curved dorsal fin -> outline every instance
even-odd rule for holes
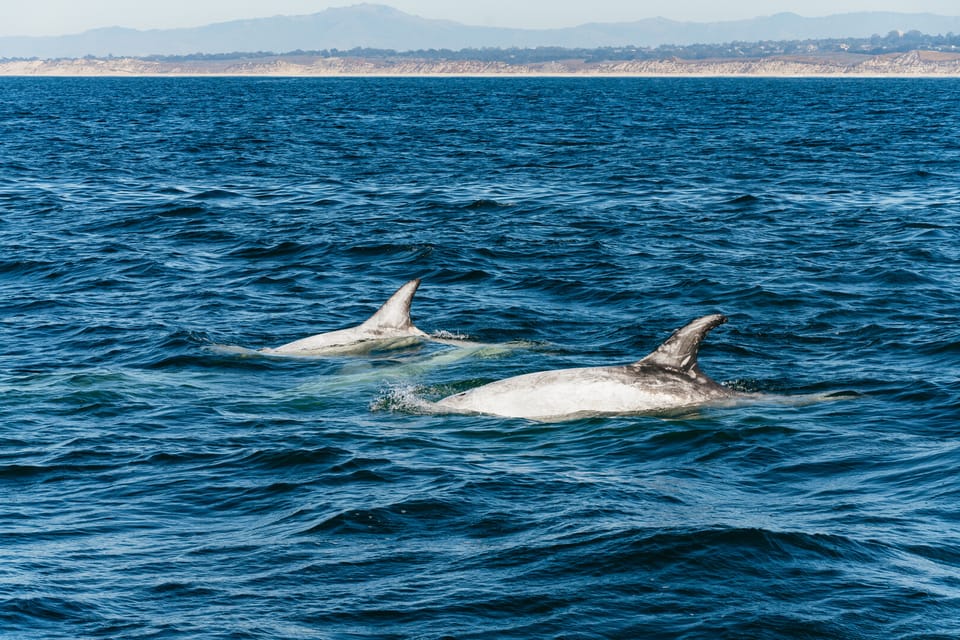
[[[687,372],[694,370],[697,364],[697,357],[700,346],[707,333],[714,328],[726,322],[728,318],[721,314],[713,314],[696,319],[676,331],[653,352],[634,364],[633,366],[648,365],[654,365],[672,368]]]
[[[386,328],[397,329],[407,329],[412,327],[410,312],[413,297],[421,282],[420,277],[404,284],[367,320],[361,326],[368,329],[382,329]]]

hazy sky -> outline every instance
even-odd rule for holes
[[[661,16],[677,20],[698,21],[733,20],[790,11],[807,17],[859,11],[925,12],[960,16],[960,2],[956,0],[725,0],[600,0],[377,0],[375,4],[385,4],[423,17],[455,20],[466,24],[536,28],[574,26],[588,22],[626,21]],[[121,26],[141,29],[195,26],[227,20],[285,14],[304,14],[317,12],[327,8],[357,4],[360,0],[165,0],[159,1],[119,0],[4,0],[0,4],[0,35],[58,35],[107,26]]]

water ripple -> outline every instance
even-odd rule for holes
[[[958,322],[960,161],[953,80],[621,79],[5,79],[0,121],[13,123],[0,151],[0,359],[0,628],[13,637],[626,638],[953,638],[960,634],[960,518],[957,511]],[[713,377],[769,401],[665,416],[592,418],[556,424],[424,413],[421,402],[523,372],[636,361],[694,316],[718,312],[731,318],[705,342],[699,364]],[[255,350],[363,321],[402,281],[424,278],[413,304],[415,324],[434,336],[464,336],[488,347],[462,351],[432,341],[389,353],[304,359],[266,358]]]

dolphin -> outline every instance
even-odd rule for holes
[[[676,331],[654,351],[639,361],[626,365],[552,370],[526,374],[497,381],[446,397],[432,404],[433,411],[453,413],[485,414],[545,421],[562,420],[588,416],[664,412],[731,400],[743,395],[718,384],[701,371],[697,363],[697,356],[701,343],[709,331],[727,321],[725,315],[715,314],[698,318]]]
[[[368,352],[383,348],[394,348],[414,344],[428,338],[427,334],[413,325],[410,315],[412,299],[421,282],[419,277],[404,284],[368,319],[358,326],[315,335],[284,344],[278,347],[260,349],[260,353],[274,355],[310,356]]]

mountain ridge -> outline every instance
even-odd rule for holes
[[[299,50],[348,49],[363,47],[395,50],[497,48],[640,46],[647,47],[721,42],[863,37],[895,31],[920,31],[926,33],[960,33],[960,18],[924,13],[858,12],[810,18],[787,12],[743,20],[716,22],[681,22],[659,17],[616,23],[597,22],[557,29],[525,29],[476,26],[412,15],[386,5],[366,3],[327,9],[317,13],[234,20],[187,28],[138,30],[124,27],[105,27],[70,35],[34,37],[20,36],[0,37],[0,58],[37,58],[44,59],[121,56],[132,57],[249,51],[289,52]]]

